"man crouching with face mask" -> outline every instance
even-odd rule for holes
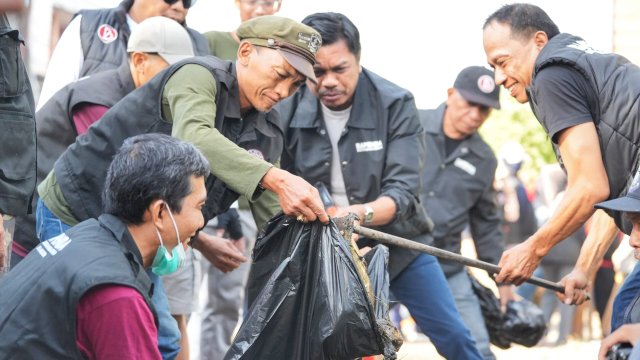
[[[188,241],[205,222],[201,211],[206,199],[204,180],[210,171],[208,162],[194,146],[166,135],[144,134],[126,140],[109,167],[103,195],[104,213],[97,219],[86,220],[62,234],[40,244],[0,282],[0,352],[8,358],[161,359],[157,341],[157,317],[150,300],[152,291],[151,282],[145,270],[149,268],[160,276],[176,271],[184,260],[184,249]]]

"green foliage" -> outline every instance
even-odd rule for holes
[[[480,133],[496,154],[502,145],[510,141],[514,141],[520,143],[528,155],[528,158],[521,171],[521,176],[526,179],[537,178],[541,166],[545,164],[555,163],[556,160],[550,140],[546,133],[531,111],[529,104],[520,104],[513,99],[506,91],[502,91],[501,98],[502,110],[494,110],[487,121],[480,129]]]

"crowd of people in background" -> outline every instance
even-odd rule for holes
[[[626,232],[635,251],[640,247],[640,69],[619,55],[597,52],[575,35],[563,33],[541,8],[528,4],[506,4],[486,18],[481,38],[490,68],[473,64],[461,69],[436,109],[417,109],[413,94],[361,64],[360,32],[347,15],[330,12],[310,14],[300,22],[277,15],[283,0],[234,0],[242,22],[236,30],[200,33],[186,25],[186,16],[196,0],[124,0],[115,8],[82,10],[71,20],[54,49],[36,106],[19,50],[23,40],[0,9],[0,299],[0,358],[173,359],[224,359],[243,314],[252,249],[265,223],[280,211],[300,221],[329,223],[331,217],[355,213],[362,225],[460,254],[466,233],[472,240],[477,258],[502,267],[492,279],[503,311],[509,302],[523,298],[538,303],[548,324],[556,310],[559,314],[558,338],[543,340],[539,345],[561,346],[571,338],[577,308],[591,296],[605,337],[599,356],[603,359],[613,345],[640,341],[640,267],[634,265],[621,288],[616,287],[613,254]],[[446,359],[495,359],[479,300],[472,288],[472,276],[463,265],[413,250],[391,246],[388,268],[391,292]],[[501,88],[519,103],[527,103],[551,140],[559,163],[542,166],[536,179],[523,178],[528,154],[515,140],[494,152],[477,130],[501,107]],[[564,295],[523,283],[534,275],[563,285]],[[190,349],[188,321],[196,311],[200,322],[199,347]],[[328,189],[333,207],[329,215],[317,188]],[[361,237],[354,245],[364,252],[375,242]]]

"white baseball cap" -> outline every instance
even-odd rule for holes
[[[189,35],[186,29],[176,21],[162,16],[158,16],[148,18],[138,24],[133,30],[128,41],[127,50],[128,53],[135,52],[156,53],[164,59],[167,63],[172,64],[190,57],[194,56],[192,43]]]

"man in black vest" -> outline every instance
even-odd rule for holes
[[[40,245],[0,282],[0,333],[0,352],[5,359],[102,359],[106,358],[129,359],[161,359],[157,344],[157,317],[150,299],[153,290],[145,269],[150,269],[157,274],[167,274],[179,268],[188,241],[204,223],[201,210],[206,200],[205,178],[209,175],[209,163],[194,146],[162,134],[144,134],[127,139],[113,160],[107,173],[104,194],[104,213],[97,219],[90,219]]]
[[[188,35],[184,28],[174,21],[164,17],[159,16],[146,19],[135,28],[130,37],[127,49],[129,60],[117,69],[109,70],[83,78],[61,89],[36,114],[37,154],[37,184],[41,182],[52,169],[55,161],[75,140],[78,135],[85,133],[89,126],[100,119],[107,110],[129,93],[145,84],[159,72],[175,62],[193,56],[193,52]],[[39,243],[35,230],[35,214],[17,218],[12,258],[12,265],[16,264]]]
[[[106,70],[116,68],[127,61],[126,45],[132,29],[147,18],[155,16],[165,16],[180,22],[185,20],[171,9],[178,2],[182,3],[184,8],[188,8],[196,1],[184,0],[123,0],[116,8],[85,10],[78,12],[62,34],[51,57],[36,109],[38,110],[62,87],[82,77]],[[208,55],[208,45],[206,39],[197,31],[187,28],[196,55]]]
[[[24,42],[18,31],[11,28],[4,12],[0,9],[0,74],[0,278],[9,270],[14,220],[13,216],[22,216],[31,212],[31,200],[34,193],[36,177],[36,153],[34,103],[31,87],[20,52],[20,44]]]
[[[197,57],[174,64],[143,86],[125,97],[64,152],[55,164],[54,169],[40,185],[37,212],[37,231],[41,241],[51,238],[80,221],[99,215],[102,201],[99,194],[106,171],[106,163],[126,138],[143,133],[164,133],[195,144],[205,155],[212,166],[212,175],[207,178],[208,200],[203,210],[206,221],[224,211],[242,194],[252,201],[256,200],[265,189],[275,192],[285,213],[310,221],[320,220],[326,223],[328,219],[316,190],[301,178],[279,169],[238,146],[250,146],[258,129],[272,137],[282,136],[277,121],[278,112],[268,112],[274,104],[292,94],[308,78],[315,80],[312,67],[315,52],[320,44],[320,38],[315,30],[286,18],[272,16],[258,18],[244,24],[237,31],[242,40],[237,62],[233,63],[212,57]],[[192,243],[208,260],[225,264],[232,269],[247,260],[229,243],[200,232]],[[165,295],[160,291],[156,291],[160,303]]]
[[[593,204],[625,194],[638,168],[640,136],[640,69],[620,55],[601,53],[591,48],[579,37],[559,32],[558,28],[541,8],[529,4],[514,4],[504,6],[486,19],[483,35],[484,47],[488,61],[495,69],[496,83],[504,86],[516,100],[522,103],[530,102],[533,111],[551,139],[558,158],[569,176],[565,195],[554,214],[537,232],[522,243],[505,252],[499,264],[503,269],[496,279],[500,282],[520,283],[530,276],[542,258],[556,244],[571,235],[594,214]],[[591,228],[573,272],[561,281],[566,287],[566,297],[560,297],[568,303],[580,303],[584,301],[587,284],[617,231],[616,226],[628,233],[632,230],[619,214],[610,213],[613,219],[600,209],[593,217]],[[634,271],[620,291],[614,304],[612,328],[617,327],[624,309],[640,287],[640,271]]]

